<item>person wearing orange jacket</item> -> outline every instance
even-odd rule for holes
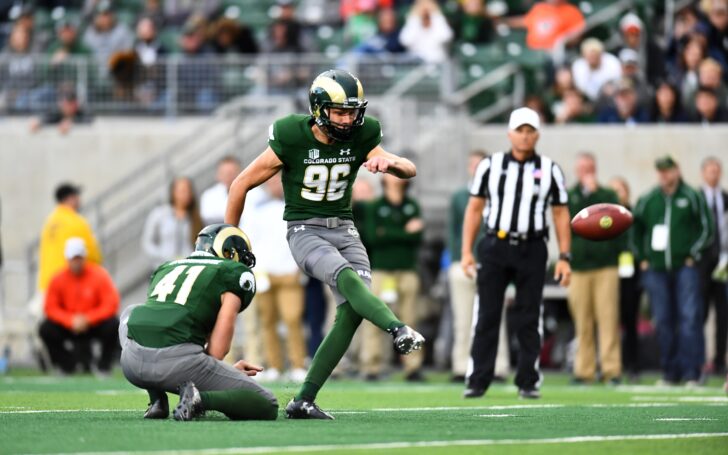
[[[44,310],[46,317],[39,328],[39,334],[48,351],[52,364],[67,374],[73,373],[79,361],[86,371],[90,371],[92,358],[90,344],[92,340],[98,340],[102,346],[101,355],[95,367],[97,372],[104,375],[109,373],[118,350],[117,336],[119,321],[117,315],[120,298],[108,272],[102,267],[86,260],[87,252],[84,240],[78,237],[72,237],[66,241],[64,250],[67,266],[53,277],[46,293]]]

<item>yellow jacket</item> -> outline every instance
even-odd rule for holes
[[[46,220],[40,237],[38,286],[39,290],[45,291],[53,277],[67,265],[64,255],[65,242],[72,237],[80,237],[85,241],[88,254],[88,260],[101,265],[102,257],[98,243],[86,219],[70,207],[63,205],[58,205]]]

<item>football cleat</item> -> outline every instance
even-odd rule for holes
[[[180,400],[173,412],[174,419],[180,421],[189,421],[204,414],[204,410],[200,394],[193,382],[189,381],[180,385],[179,390]]]
[[[394,339],[393,342],[395,351],[399,354],[406,355],[421,348],[425,341],[423,336],[408,326],[403,326],[390,331]]]
[[[287,418],[292,419],[311,419],[334,420],[333,416],[319,408],[314,402],[303,399],[296,400],[294,397],[287,405],[285,409]]]
[[[168,399],[166,393],[163,393],[158,399],[151,403],[150,403],[148,408],[144,415],[144,419],[164,419],[168,418],[169,414],[169,408]]]
[[[519,389],[519,397],[523,399],[540,399],[541,397],[539,390],[535,389]]]
[[[485,394],[486,390],[485,388],[469,387],[464,391],[463,396],[465,398],[477,398],[481,397]]]

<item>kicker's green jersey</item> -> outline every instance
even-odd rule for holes
[[[380,124],[376,119],[365,116],[363,125],[354,131],[351,141],[326,144],[318,141],[311,130],[314,120],[310,115],[291,115],[275,121],[269,128],[269,145],[283,163],[282,178],[285,200],[284,220],[337,217],[347,219],[353,219],[351,204],[352,186],[361,165],[367,160],[367,156],[381,141],[382,134]]]
[[[128,321],[128,336],[142,346],[154,348],[161,348],[186,343],[192,343],[204,346],[215,324],[221,305],[221,295],[226,292],[232,292],[242,300],[241,311],[249,305],[255,293],[255,278],[250,269],[241,263],[225,259],[220,259],[206,253],[196,252],[187,258],[166,263],[159,267],[154,273],[148,289],[146,302],[132,311]]]

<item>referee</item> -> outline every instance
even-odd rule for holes
[[[555,269],[555,279],[566,287],[570,279],[570,221],[567,192],[562,171],[553,160],[535,153],[535,146],[539,138],[540,121],[537,112],[527,108],[521,108],[512,112],[508,123],[511,151],[497,153],[479,163],[470,192],[471,196],[464,215],[461,266],[471,278],[476,272],[472,248],[483,216],[486,235],[477,246],[477,280],[478,296],[475,301],[473,326],[474,332],[466,380],[465,399],[483,396],[493,379],[501,315],[506,287],[512,281],[516,287],[516,300],[513,310],[514,324],[520,347],[515,383],[522,398],[540,398],[540,384],[539,357],[542,331],[541,308],[546,269],[548,225],[546,211],[551,203],[560,253]]]

